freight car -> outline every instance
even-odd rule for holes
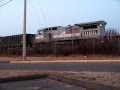
[[[1,40],[1,44],[2,46],[9,45],[22,45],[23,35],[24,34],[21,34],[17,35],[5,36],[0,38],[1,39],[0,42]],[[26,34],[26,40],[27,46],[33,43],[33,38],[36,36],[33,34]]]
[[[65,40],[78,39],[82,39],[93,38],[97,38],[104,37],[105,33],[105,25],[108,24],[104,21],[93,21],[95,22],[82,23],[78,24],[70,25],[64,27],[62,26],[50,27],[41,29],[37,31],[37,35],[35,37],[35,43],[43,42],[47,42],[61,40]]]
[[[23,34],[18,34],[20,35],[14,35],[1,37],[0,40],[0,55],[21,55],[22,53],[22,48]],[[26,44],[27,48],[30,47],[34,46],[33,45],[33,43],[35,35],[33,34],[26,34]]]
[[[2,42],[2,37],[0,37],[0,46]]]

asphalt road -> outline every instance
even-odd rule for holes
[[[33,64],[14,64],[4,63],[0,63],[0,70],[40,70],[55,71],[73,71],[77,72],[84,71],[88,71],[103,72],[120,72],[120,63],[49,63]]]

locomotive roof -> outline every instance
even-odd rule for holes
[[[80,26],[92,25],[95,24],[93,25],[97,24],[95,25],[101,24],[106,25],[108,23],[102,20],[100,21],[96,21],[84,23],[74,24]]]
[[[22,36],[24,34],[15,34],[17,35],[12,35],[4,36],[0,37],[1,38],[6,37],[10,37],[13,36],[11,37],[16,36]],[[26,35],[31,35],[35,36],[35,34],[30,34],[26,33]]]
[[[53,28],[57,27],[55,28],[59,27],[63,27],[61,26],[54,26],[52,27],[41,28],[44,29]]]

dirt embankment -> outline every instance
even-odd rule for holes
[[[3,82],[11,81],[9,82],[14,81],[28,80],[42,78],[47,78],[59,81],[61,82],[70,84],[86,88],[94,90],[95,89],[99,87],[100,89],[102,88],[106,88],[108,90],[115,88],[113,87],[118,88],[115,90],[119,90],[120,88],[120,73],[109,72],[105,73],[107,72],[54,72],[38,71],[0,71],[0,80],[1,84],[3,80]]]
[[[74,79],[87,82],[95,83],[107,85],[118,87],[120,87],[120,73],[110,72],[79,72],[75,73],[77,72],[65,73],[67,72],[63,73],[64,72],[60,73],[57,73],[57,75],[62,77]]]

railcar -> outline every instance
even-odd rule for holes
[[[24,34],[20,34],[18,35],[14,35],[1,37],[0,40],[2,46],[9,45],[22,45],[23,35]],[[26,41],[27,45],[29,45],[33,43],[33,38],[36,36],[33,34],[26,34]]]

